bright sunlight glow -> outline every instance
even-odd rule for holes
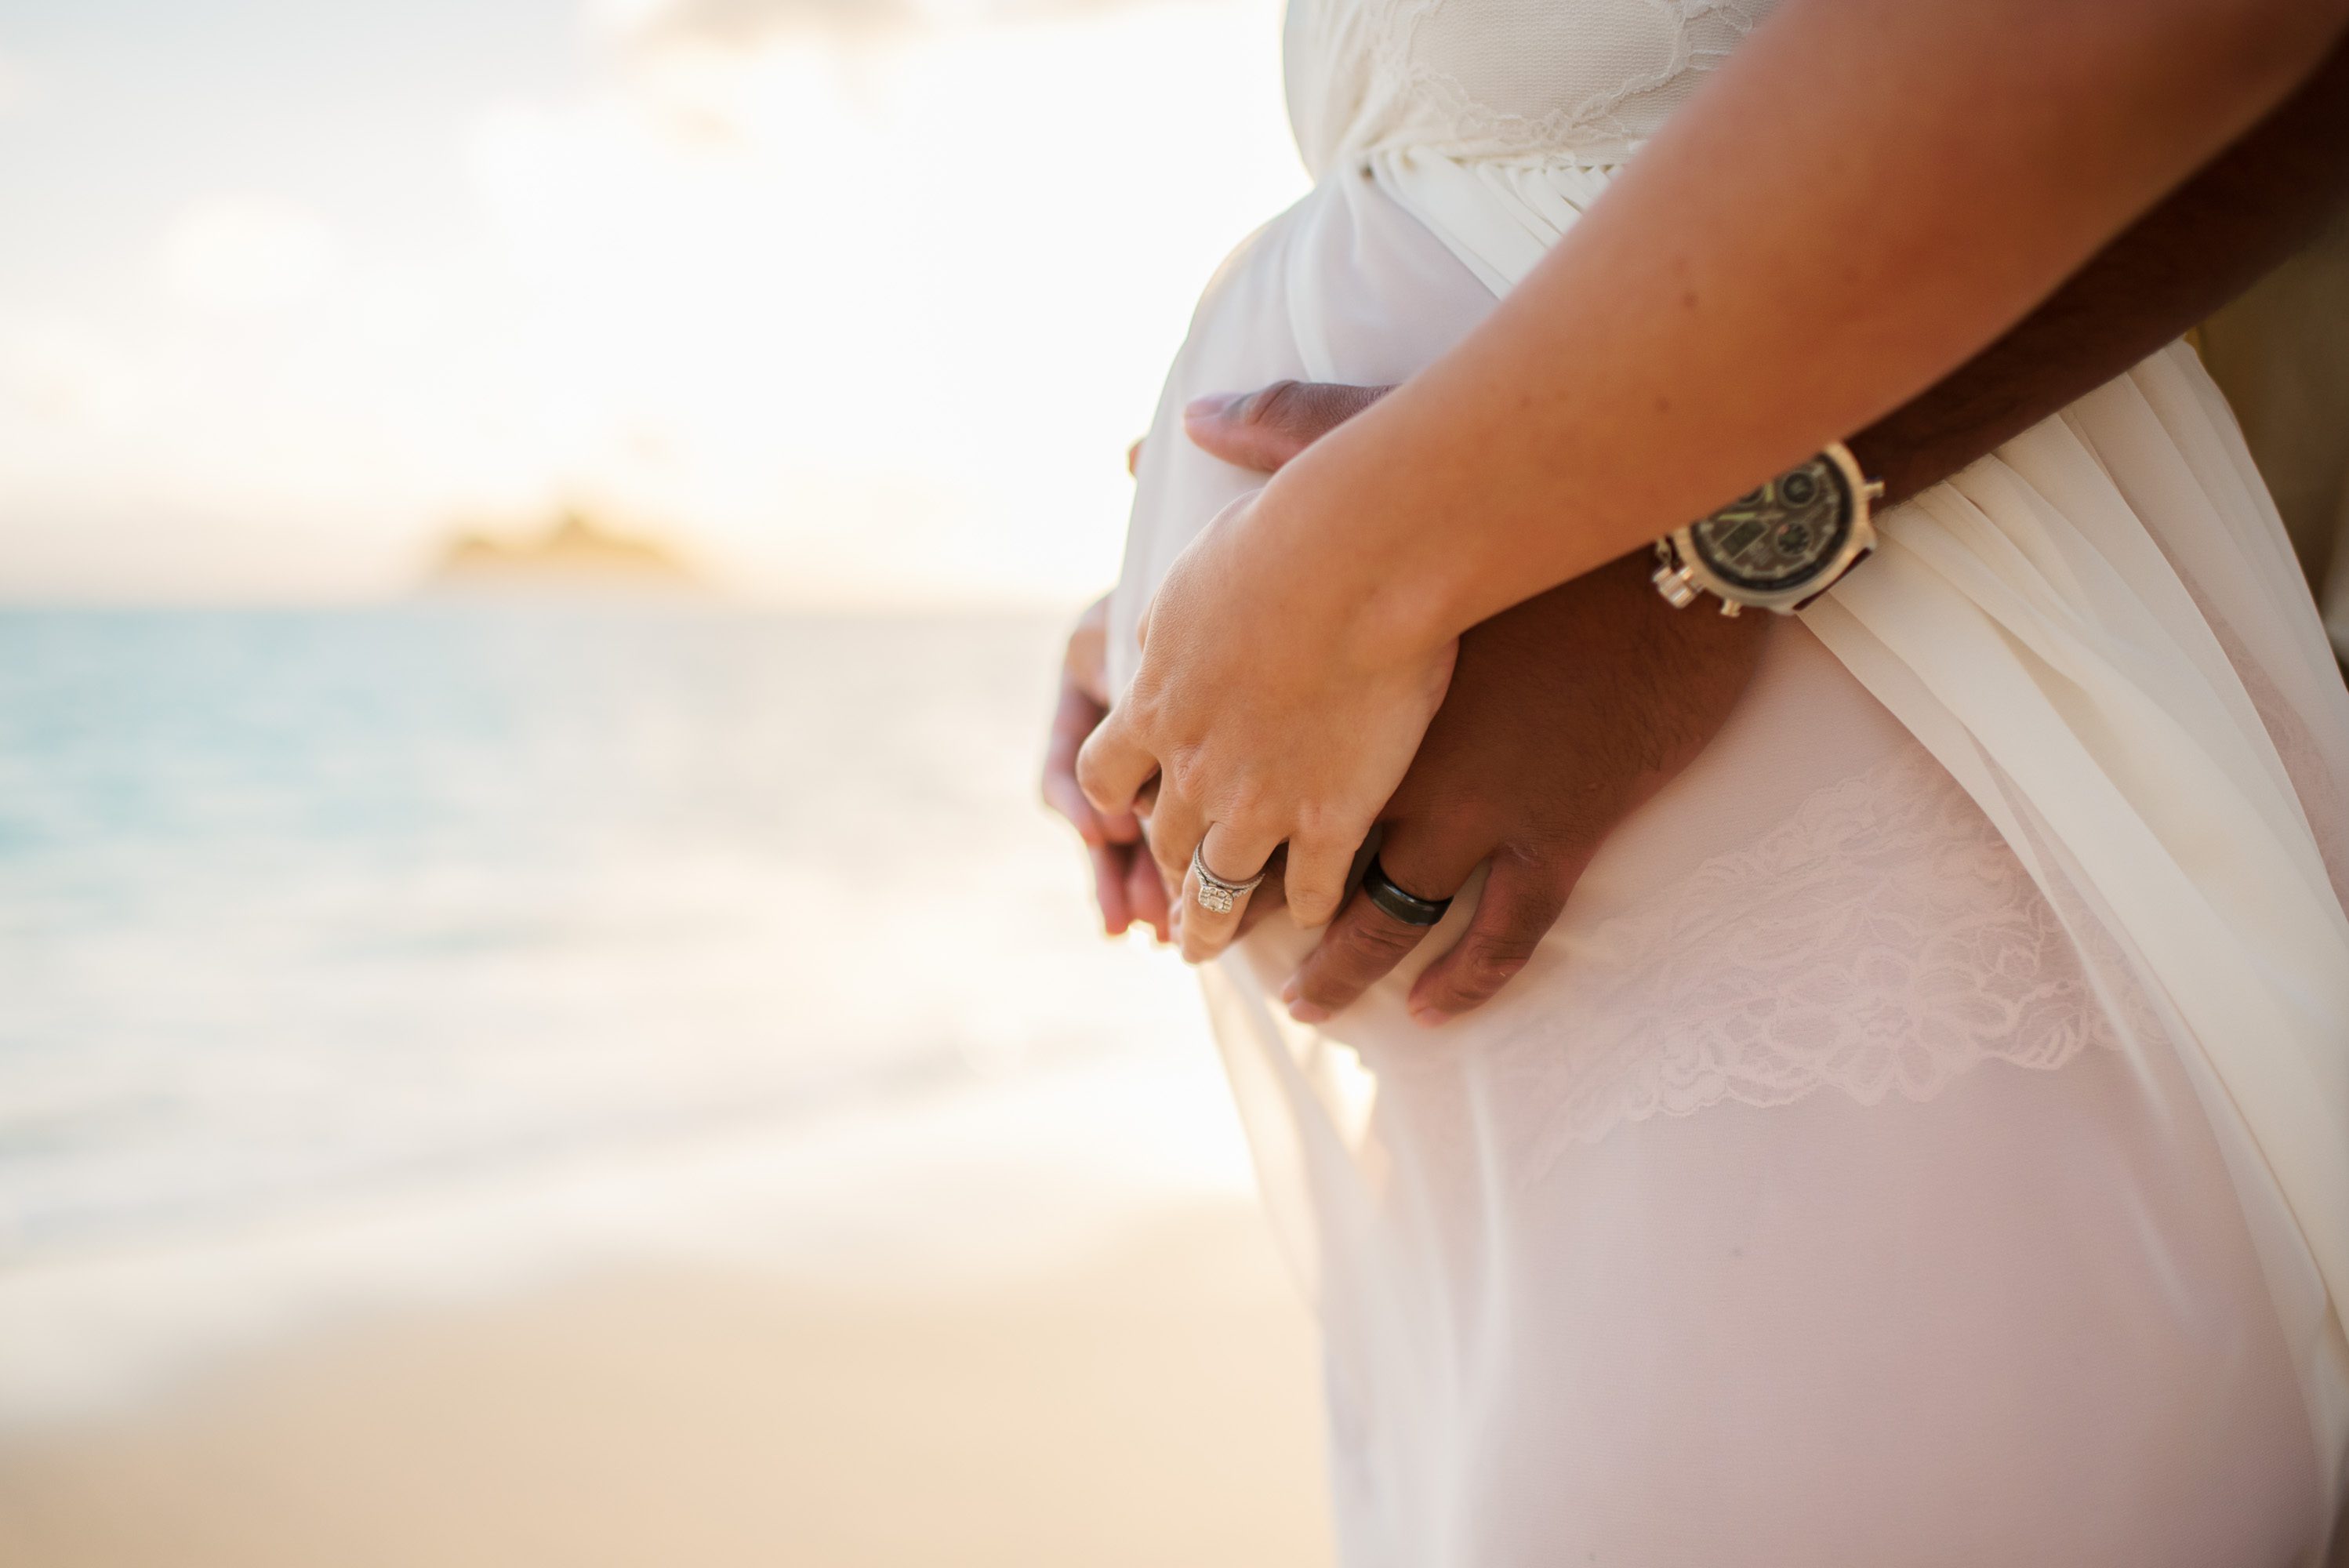
[[[349,598],[402,593],[451,529],[525,521],[574,504],[656,530],[745,598],[830,605],[1068,603],[1112,576],[1127,496],[1123,449],[1143,427],[1198,289],[1226,249],[1304,188],[1282,119],[1270,0],[995,6],[863,0],[634,0],[550,17],[535,56],[522,0],[497,41],[367,89],[318,28],[256,5],[243,24],[267,46],[185,61],[109,3],[0,30],[0,202],[39,232],[0,256],[0,596],[22,600]],[[168,146],[137,147],[119,106],[147,88],[180,95]],[[483,4],[448,24],[462,38],[500,8]]]

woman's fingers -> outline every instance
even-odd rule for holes
[[[1496,855],[1468,930],[1453,948],[1431,964],[1413,985],[1407,1004],[1413,1016],[1423,1025],[1437,1025],[1489,1001],[1526,964],[1561,912],[1575,878],[1558,875],[1558,868],[1509,854]]]
[[[1131,812],[1140,790],[1158,770],[1158,761],[1135,736],[1126,707],[1114,708],[1087,737],[1077,754],[1075,774],[1082,794],[1096,810],[1109,816]]]
[[[1206,823],[1195,802],[1161,788],[1157,789],[1148,811],[1145,841],[1164,885],[1170,890],[1181,890],[1193,851],[1206,830]]]
[[[1265,880],[1249,897],[1243,909],[1235,941],[1245,938],[1252,929],[1265,919],[1286,908],[1284,880],[1286,847],[1277,851],[1263,872]]]
[[[1219,954],[1238,931],[1250,894],[1245,892],[1225,892],[1201,877],[1197,867],[1186,864],[1180,886],[1182,904],[1181,942],[1183,955],[1187,962],[1200,963]],[[1263,872],[1279,843],[1237,827],[1218,823],[1208,827],[1198,845],[1198,862],[1222,884],[1246,884]]]
[[[1307,930],[1325,925],[1336,917],[1343,899],[1355,852],[1372,824],[1365,819],[1355,831],[1337,835],[1297,833],[1290,838],[1284,878],[1286,898],[1295,923]]]
[[[1293,1016],[1302,1023],[1319,1023],[1342,1010],[1410,954],[1435,927],[1408,923],[1381,908],[1360,888],[1280,992]],[[1478,837],[1454,837],[1406,821],[1391,824],[1379,849],[1379,867],[1396,886],[1418,898],[1436,903],[1452,899],[1490,848]]]

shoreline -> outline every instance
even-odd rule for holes
[[[0,1265],[0,1438],[136,1408],[259,1349],[411,1308],[480,1305],[638,1265],[744,1266],[846,1293],[954,1295],[1040,1276],[1162,1213],[1204,1204],[1254,1208],[1251,1168],[1219,1070],[1206,1051],[1073,1061],[844,1108],[813,1123],[788,1115],[693,1131],[659,1143],[584,1149],[563,1159],[472,1177],[465,1173],[152,1239],[47,1248]]]

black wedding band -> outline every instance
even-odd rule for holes
[[[1364,875],[1362,887],[1372,904],[1397,921],[1412,926],[1427,927],[1439,923],[1451,905],[1452,899],[1428,900],[1412,894],[1396,884],[1385,872],[1381,861],[1374,855]]]

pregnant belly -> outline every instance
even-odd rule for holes
[[[1261,484],[1264,477],[1214,459],[1187,441],[1180,421],[1184,404],[1204,394],[1251,389],[1285,377],[1383,386],[1402,380],[1448,349],[1491,310],[1496,296],[1424,225],[1366,175],[1334,175],[1241,245],[1210,282],[1170,372],[1142,456],[1123,573],[1112,601],[1110,647],[1113,688],[1132,678],[1138,617],[1172,562],[1218,511]],[[1591,869],[1562,929],[1615,919],[1710,856],[1735,849],[1795,811],[1810,794],[1865,771],[1915,743],[1809,634],[1789,622],[1778,628],[1770,656],[1736,717],[1690,775],[1623,825]],[[1300,935],[1278,920],[1265,923],[1254,945],[1280,975],[1300,952]],[[1381,1019],[1409,977],[1410,967],[1348,1016],[1356,1024]],[[1473,913],[1474,893],[1458,901],[1450,927],[1422,949],[1432,956]]]
[[[1222,508],[1261,484],[1264,478],[1209,458],[1185,439],[1180,415],[1185,402],[1210,392],[1247,390],[1285,378],[1383,385],[1401,381],[1444,351],[1492,309],[1495,296],[1429,232],[1365,177],[1333,175],[1243,243],[1211,280],[1168,376],[1139,464],[1123,570],[1111,606],[1111,677],[1114,688],[1130,681],[1135,663],[1133,631],[1143,608],[1174,559]]]
[[[1948,1561],[2280,1562],[2315,1511],[2307,1418],[2219,1157],[2162,1062],[2133,1071],[2033,883],[1961,789],[1799,622],[1775,621],[1761,671],[1720,737],[1682,778],[1615,830],[1537,957],[1494,1006],[1431,1035],[1402,1012],[1412,962],[1319,1031],[1299,1029],[1266,1002],[1316,937],[1276,916],[1222,963],[1211,986],[1219,1035],[1276,1211],[1315,1272],[1333,1386],[1333,1483],[1350,1561],[1432,1563],[1910,1561],[1920,1542],[1948,1544]],[[1247,242],[1212,282],[1170,376],[1146,448],[1112,629],[1115,680],[1131,678],[1135,619],[1170,562],[1216,512],[1262,481],[1197,452],[1180,429],[1186,400],[1289,377],[1386,384],[1408,377],[1475,326],[1495,297],[1431,232],[1366,179],[1335,178]],[[1419,952],[1441,952],[1474,914],[1472,892]]]

